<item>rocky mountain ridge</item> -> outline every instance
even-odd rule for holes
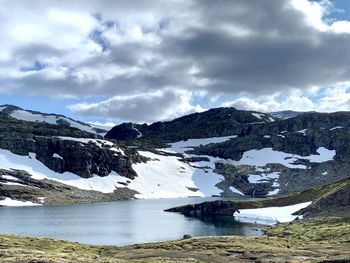
[[[104,138],[96,134],[64,125],[50,124],[43,122],[30,122],[16,119],[6,112],[0,112],[0,170],[22,169],[31,175],[34,180],[50,179],[84,190],[92,190],[107,193],[130,190],[138,198],[156,198],[198,196],[223,196],[262,197],[287,194],[320,186],[348,177],[350,149],[350,112],[324,113],[304,113],[289,119],[278,119],[262,113],[251,111],[242,111],[232,108],[219,108],[185,116],[169,121],[143,125],[128,123],[121,124],[111,129]],[[14,183],[3,178],[0,188],[7,183]],[[7,196],[11,196],[11,191],[7,190]]]
[[[47,123],[61,126],[77,128],[81,130],[89,132],[94,134],[103,135],[106,133],[108,128],[103,128],[79,121],[60,114],[37,112],[39,111],[26,110],[14,105],[6,104],[4,105],[0,105],[0,112],[6,115],[10,116],[19,120],[34,122]]]
[[[199,113],[195,113],[178,118],[171,121],[161,122],[156,122],[149,125],[143,124],[123,123],[112,128],[105,136],[105,138],[119,140],[131,140],[141,138],[144,140],[153,140],[159,142],[174,142],[194,138],[222,137],[240,133],[245,130],[247,126],[259,123],[267,123],[275,121],[276,119],[267,114],[251,111],[241,111],[232,107],[230,108],[219,108],[211,109],[207,111]]]

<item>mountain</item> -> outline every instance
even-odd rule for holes
[[[269,113],[269,115],[275,118],[284,120],[286,119],[293,118],[299,116],[299,115],[305,113],[303,112],[294,111],[290,110],[284,110],[286,111],[281,111],[273,112]]]
[[[6,200],[16,200],[20,202],[44,203],[85,202],[139,198],[169,198],[195,196],[255,197],[280,196],[321,186],[349,177],[350,161],[350,112],[324,113],[303,113],[293,118],[283,119],[276,119],[267,114],[251,111],[241,111],[234,108],[219,108],[184,116],[170,121],[147,124],[124,123],[114,127],[104,137],[67,125],[50,124],[45,121],[32,122],[13,118],[12,114],[19,110],[6,106],[0,113],[0,195],[4,200],[0,201],[0,205],[6,205]],[[53,114],[42,114],[39,116],[57,116]]]
[[[263,113],[251,111],[244,111],[238,110],[232,107],[233,108],[218,108],[199,113],[195,113],[178,118],[171,121],[163,122],[156,122],[149,125],[145,124],[139,125],[138,124],[126,123],[113,127],[105,136],[104,138],[120,140],[130,140],[139,138],[158,141],[168,142],[172,142],[189,139],[190,138],[202,138],[228,136],[234,134],[240,134],[245,128],[248,125],[260,123],[268,123],[276,120],[272,117]]]
[[[16,119],[21,120],[33,122],[39,122],[52,124],[62,126],[66,126],[75,128],[92,133],[102,135],[106,134],[107,130],[103,128],[72,119],[63,115],[43,113],[37,111],[25,110],[19,107],[12,105],[0,105],[0,112],[10,116]]]

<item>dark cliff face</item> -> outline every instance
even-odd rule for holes
[[[294,118],[267,123],[247,126],[245,130],[240,133],[238,138],[223,143],[204,146],[196,148],[192,153],[201,154],[205,154],[218,157],[237,160],[241,158],[244,152],[252,149],[273,148],[274,150],[304,156],[316,154],[319,147],[324,147],[330,150],[336,150],[336,160],[347,160],[350,156],[350,113],[345,112],[329,113],[315,113],[303,114]]]
[[[24,155],[31,153],[35,153],[37,159],[54,171],[60,173],[66,172],[71,172],[85,178],[91,177],[94,174],[101,176],[106,176],[113,170],[123,176],[133,179],[136,175],[131,166],[133,162],[141,161],[142,159],[135,151],[121,146],[125,154],[121,152],[114,152],[110,144],[103,145],[101,137],[73,128],[42,123],[36,123],[16,120],[4,114],[0,114],[0,149],[8,150],[15,154]],[[90,138],[96,140],[100,139],[102,142],[97,144],[93,142],[82,143],[78,141],[68,140],[70,139],[61,137],[86,138]]]
[[[216,108],[200,113],[196,113],[188,115],[166,122],[156,122],[150,125],[144,124],[140,125],[128,123],[122,124],[114,127],[111,131],[107,133],[106,138],[120,140],[128,139],[129,140],[136,139],[139,134],[137,130],[142,134],[142,139],[151,140],[155,140],[161,142],[172,142],[192,138],[198,138],[213,137],[226,136],[234,134],[239,134],[243,132],[247,124],[260,122],[265,123],[274,120],[267,114],[256,113],[259,117],[254,115],[255,112],[241,111],[234,108]]]
[[[123,124],[113,127],[110,131],[109,130],[105,136],[105,138],[109,139],[124,140],[132,140],[136,138],[139,136],[139,132],[136,129],[132,123],[123,123]]]

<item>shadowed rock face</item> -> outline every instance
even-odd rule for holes
[[[195,138],[216,137],[242,133],[246,124],[250,123],[267,122],[273,120],[270,116],[263,114],[259,117],[254,116],[250,111],[241,111],[234,108],[216,108],[200,113],[196,113],[188,115],[166,122],[156,122],[150,125],[145,124],[141,125],[132,125],[131,123],[127,123],[116,126],[107,133],[105,137],[110,139],[125,140],[125,131],[128,135],[128,140],[137,138],[138,133],[132,128],[135,128],[142,133],[142,139],[153,140],[164,142],[173,142],[190,138]]]
[[[192,114],[166,122],[157,122],[150,125],[137,125],[128,122],[115,127],[105,137],[123,140],[134,140],[140,144],[150,141],[157,143],[166,143],[195,138],[219,137],[229,135],[237,135],[236,138],[220,143],[210,144],[197,147],[193,150],[186,152],[197,156],[187,160],[194,163],[199,162],[201,157],[209,156],[218,157],[224,159],[240,160],[246,151],[270,148],[275,151],[302,156],[318,155],[317,150],[322,147],[330,151],[337,151],[334,159],[320,163],[313,163],[308,160],[299,159],[294,162],[308,169],[289,168],[278,163],[270,163],[257,171],[257,167],[253,165],[243,167],[217,162],[215,172],[224,176],[224,180],[217,185],[223,192],[223,196],[232,196],[236,193],[230,189],[231,186],[245,195],[256,197],[265,197],[275,193],[286,194],[328,184],[349,176],[348,171],[350,167],[350,112],[322,113],[314,112],[295,114],[289,119],[269,119],[268,115],[245,111],[240,111],[233,108],[217,108],[205,112]],[[259,176],[264,173],[279,173],[276,180],[265,180],[258,182],[249,182],[249,175]],[[137,138],[140,132],[142,137]]]
[[[125,155],[109,150],[110,146],[106,145],[101,147],[92,142],[86,143],[82,143],[75,141],[58,139],[58,136],[80,138],[86,138],[101,139],[101,137],[73,128],[42,123],[37,123],[21,121],[9,117],[4,114],[0,114],[0,149],[8,150],[19,155],[27,155],[30,153],[35,153],[37,159],[54,171],[60,173],[68,171],[85,178],[91,177],[94,173],[100,176],[106,176],[113,170],[123,176],[133,179],[136,175],[131,166],[133,162],[141,161],[144,159],[131,149],[123,147]],[[52,157],[54,154],[57,154],[63,158]]]
[[[202,203],[177,207],[176,207],[165,210],[167,212],[178,212],[190,217],[197,217],[218,216],[233,216],[234,212],[238,211],[239,207],[239,205],[233,202],[229,201],[225,201],[217,200],[219,201],[205,202]]]

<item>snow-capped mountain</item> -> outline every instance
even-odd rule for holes
[[[126,123],[114,127],[104,138],[95,134],[66,125],[49,124],[45,121],[24,121],[11,115],[17,111],[4,107],[0,116],[0,195],[8,202],[30,202],[38,204],[69,202],[105,201],[135,198],[162,198],[196,196],[246,196],[261,197],[286,194],[319,186],[347,177],[350,166],[350,114],[345,112],[329,114],[307,113],[283,120],[276,121],[267,114],[249,111],[239,111],[233,108],[221,108],[184,116],[168,122],[159,122],[148,125]]]
[[[0,112],[1,112],[19,120],[34,122],[41,122],[46,123],[63,126],[67,126],[75,128],[92,133],[102,135],[102,136],[110,129],[107,127],[103,127],[90,124],[75,120],[65,116],[51,113],[49,114],[35,111],[27,110],[21,108],[13,105],[0,105]]]

